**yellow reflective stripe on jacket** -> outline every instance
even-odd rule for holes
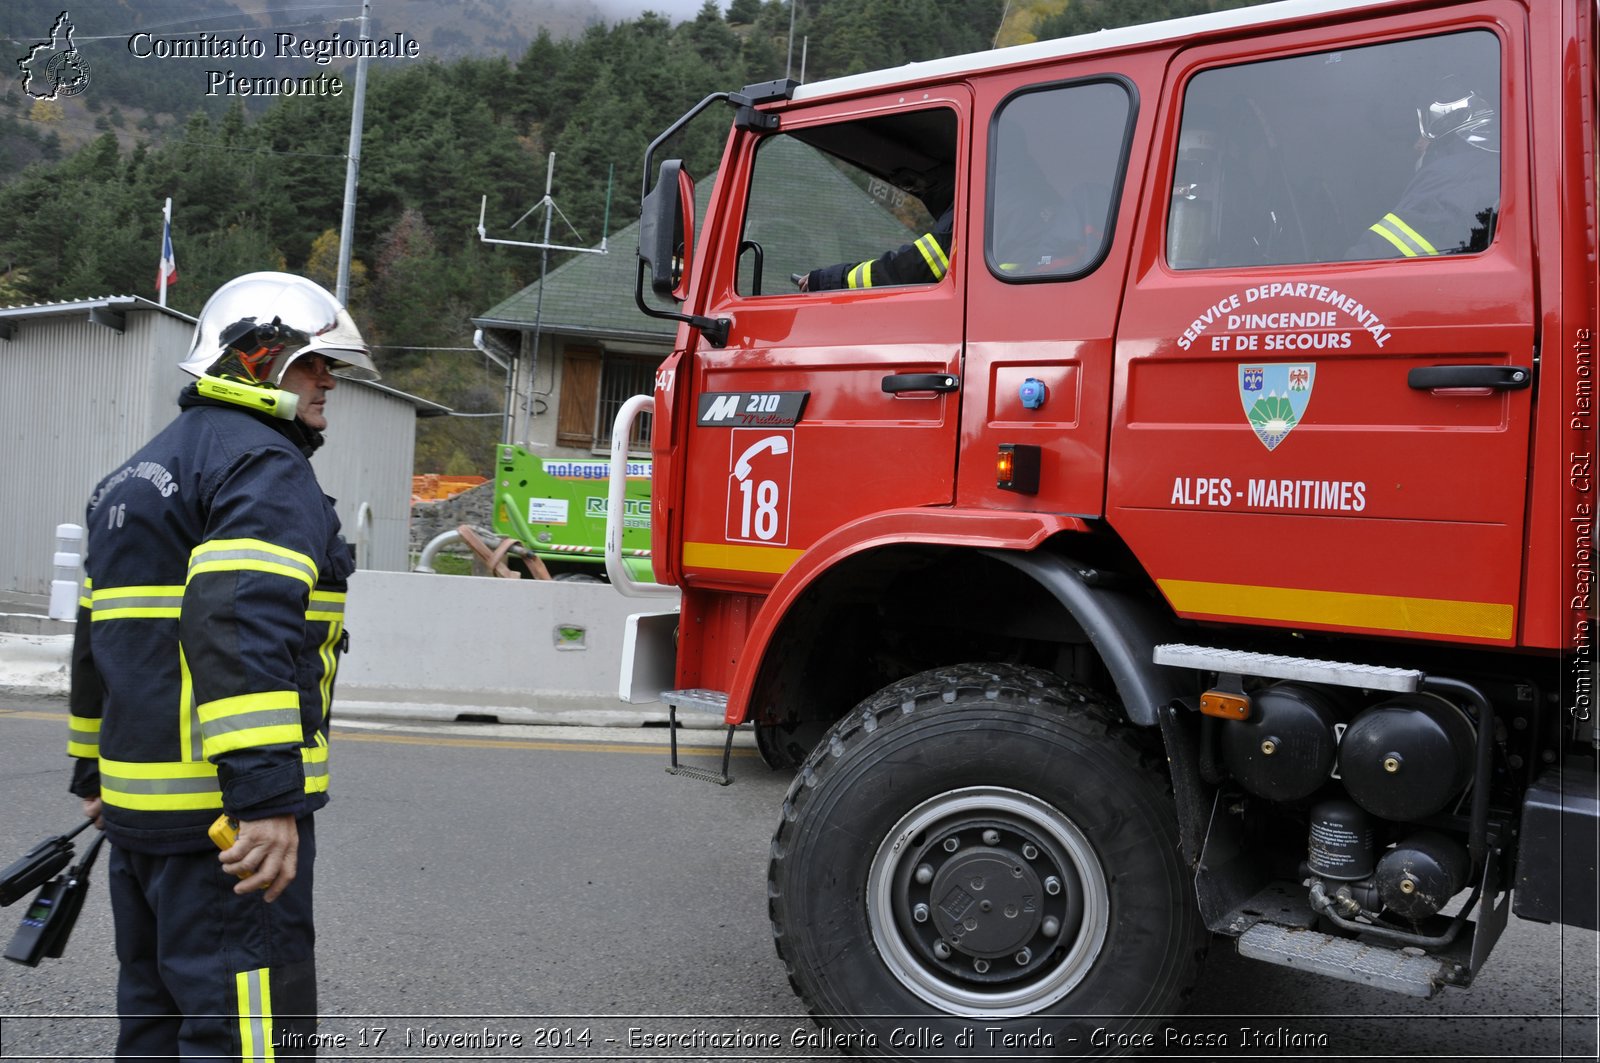
[[[140,811],[184,811],[222,808],[223,799],[215,765],[205,761],[142,763],[117,761],[100,758],[101,796],[108,805]]]
[[[137,618],[178,618],[181,612],[184,587],[176,585],[128,586],[93,590],[90,595],[91,620],[96,621]]]
[[[223,808],[223,799],[216,766],[207,761],[138,763],[117,761],[101,758],[99,762],[101,777],[101,794],[107,804],[138,811],[185,811]],[[304,775],[304,793],[326,793],[329,788],[329,749],[319,733],[316,746],[302,746],[300,750]]]
[[[315,588],[318,572],[315,562],[304,554],[258,539],[209,540],[191,551],[188,572],[189,581],[199,574],[221,571],[255,571],[279,574],[301,580],[310,589]]]
[[[872,287],[871,268],[873,262],[867,261],[859,264],[851,269],[847,275],[847,287],[851,289]]]
[[[201,731],[194,701],[192,672],[189,667],[186,654],[180,644],[179,649],[180,683],[179,698],[179,745],[181,758],[188,761],[204,760],[200,739]]]
[[[1391,211],[1383,219],[1369,227],[1371,231],[1382,237],[1394,246],[1406,257],[1416,257],[1420,255],[1433,256],[1439,254],[1436,248]]]
[[[102,722],[100,718],[69,715],[69,731],[68,754],[75,757],[97,759],[99,754],[99,738]]]
[[[241,1059],[247,1063],[275,1059],[275,1052],[269,967],[240,972],[235,975],[241,1054]]]
[[[92,600],[91,596],[92,588],[92,579],[86,576],[83,581],[81,587],[81,592],[78,602],[79,608],[92,609]]]
[[[286,690],[237,695],[197,705],[197,710],[202,733],[202,751],[206,759],[242,748],[274,744],[298,743],[303,741],[298,690]]]
[[[934,280],[938,281],[948,272],[949,260],[933,233],[926,233],[915,242],[915,246],[921,254]]]

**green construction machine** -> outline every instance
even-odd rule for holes
[[[499,535],[515,539],[557,579],[606,581],[604,554],[610,460],[543,457],[514,444],[501,444],[497,449],[494,483],[493,530]],[[628,460],[622,558],[634,580],[653,581],[650,559],[650,460]]]

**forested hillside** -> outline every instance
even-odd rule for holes
[[[1240,0],[968,0],[797,0],[794,53],[789,54],[790,6],[778,0],[732,0],[724,10],[709,0],[696,18],[676,24],[652,13],[560,38],[542,31],[520,55],[373,64],[366,101],[350,304],[390,384],[469,412],[498,410],[504,380],[470,348],[471,316],[535,279],[538,253],[483,245],[475,234],[481,195],[489,196],[491,234],[499,236],[543,194],[546,154],[557,152],[555,197],[572,228],[558,224],[558,242],[598,245],[608,211],[612,231],[637,218],[640,165],[646,143],[707,93],[799,72],[802,40],[808,80],[991,47],[1007,16],[1003,44],[1214,8],[1240,6]],[[215,285],[239,273],[270,267],[303,272],[333,287],[352,93],[339,97],[282,98],[256,113],[235,102],[219,115],[196,110],[158,144],[112,129],[65,158],[36,161],[0,187],[0,305],[118,293],[153,296],[163,200],[170,195],[180,280],[168,295],[171,306],[194,314]],[[418,440],[418,471],[476,472],[488,467],[498,419],[448,419],[426,423]],[[698,175],[712,170],[726,130],[710,120],[692,125],[678,150]],[[5,102],[14,115],[25,109],[14,81]]]

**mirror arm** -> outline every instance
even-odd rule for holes
[[[646,263],[641,259],[638,264],[638,270],[635,294],[637,307],[649,317],[686,323],[700,330],[707,341],[717,348],[726,346],[732,323],[731,318],[713,318],[650,307],[643,298]]]

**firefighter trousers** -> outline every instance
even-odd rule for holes
[[[270,905],[258,894],[240,897],[232,892],[238,880],[222,870],[215,851],[159,856],[112,848],[107,879],[114,919],[116,951],[120,965],[118,1058],[227,1061],[315,1057],[316,991],[312,897],[315,838],[312,816],[299,820],[300,836],[296,880]]]

